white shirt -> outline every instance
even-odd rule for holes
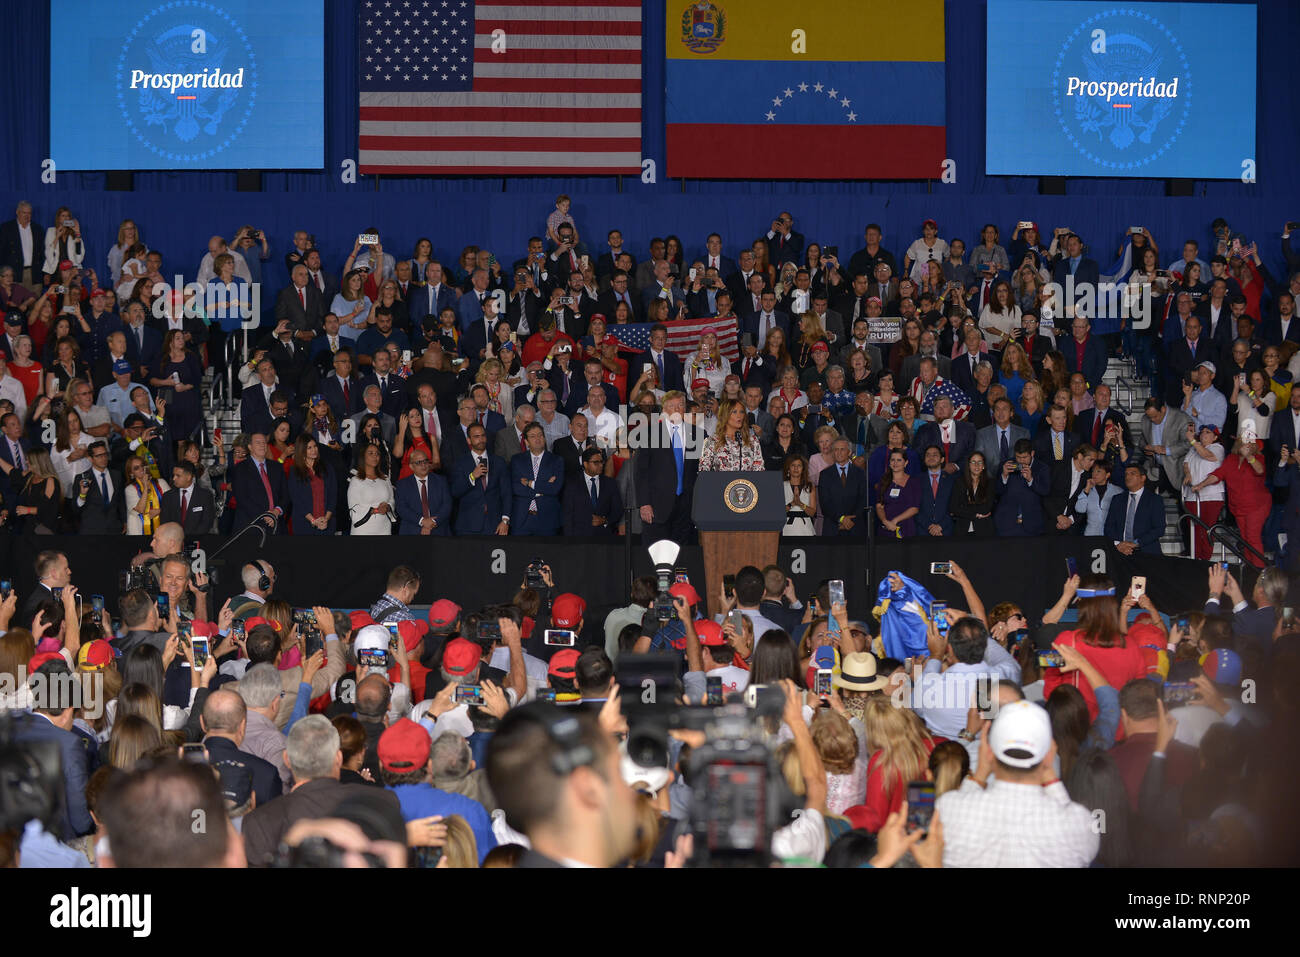
[[[613,413],[610,409],[606,408],[597,416],[592,413],[589,407],[584,407],[580,412],[588,419],[589,429],[589,436],[596,438],[602,447],[608,449],[616,446],[618,433],[621,423],[619,417]]]
[[[1219,442],[1201,446],[1215,457],[1211,460],[1203,459],[1194,449],[1188,452],[1184,459],[1190,478],[1190,484],[1194,485],[1204,480],[1221,465],[1225,457],[1225,450]],[[1222,482],[1217,482],[1194,493],[1185,492],[1185,498],[1189,501],[1212,502],[1221,502],[1225,500],[1226,488]]]
[[[763,615],[758,610],[740,608],[739,610],[749,619],[753,628],[755,644],[767,631],[779,629],[781,627]],[[724,616],[718,614],[714,620],[720,624],[723,624]]]
[[[25,390],[20,380],[6,372],[0,379],[0,399],[9,399],[13,404],[15,413],[25,422],[28,408]]]
[[[749,677],[749,671],[733,665],[729,665],[705,671],[706,677],[720,676],[722,680],[722,689],[724,694],[729,694],[744,691],[748,683]]]
[[[34,268],[33,253],[34,246],[32,229],[30,223],[26,226],[18,226],[20,241],[22,252],[22,265],[24,269],[31,267]],[[22,279],[19,275],[18,279]]]
[[[773,833],[771,841],[771,851],[774,857],[781,860],[796,858],[808,859],[820,863],[824,857],[826,850],[826,831],[824,819],[818,810],[802,809],[795,812],[795,818],[791,823]]]
[[[1098,854],[1100,837],[1093,827],[1089,810],[1072,801],[1060,780],[1047,787],[992,779],[984,789],[967,777],[959,789],[942,795],[936,803],[936,812],[943,825],[943,867],[1001,867],[1043,868],[1054,867],[1087,867]]]

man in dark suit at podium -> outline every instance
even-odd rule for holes
[[[691,501],[698,468],[698,458],[690,453],[687,427],[683,419],[686,401],[683,393],[672,391],[664,395],[661,425],[654,447],[640,450],[632,458],[637,501],[641,502],[640,513],[643,524],[643,543],[649,545],[666,537],[684,544],[692,541],[694,531],[691,519]]]
[[[822,536],[865,536],[867,532],[865,512],[868,500],[868,481],[865,472],[851,462],[851,444],[847,438],[839,437],[832,445],[833,463],[821,472],[818,482],[818,496],[823,515]]]
[[[582,454],[582,474],[566,482],[562,506],[563,535],[577,537],[608,537],[614,535],[623,516],[623,504],[615,481],[603,475],[605,460],[604,452],[598,448],[588,448]]]

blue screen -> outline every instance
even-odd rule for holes
[[[988,174],[1229,179],[1254,169],[1256,96],[1256,6],[1251,4],[1057,2],[1051,0],[987,0],[986,170]]]
[[[111,0],[51,0],[50,155],[59,170],[233,169],[317,169],[323,167],[323,0]]]

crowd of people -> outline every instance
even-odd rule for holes
[[[616,866],[1043,867],[1208,866],[1294,863],[1300,633],[1281,570],[1263,570],[1247,597],[1219,564],[1210,568],[1203,607],[1168,610],[1098,574],[1066,579],[1058,602],[1032,624],[1012,596],[981,596],[956,562],[946,574],[964,599],[915,612],[918,584],[891,572],[888,601],[867,621],[849,620],[842,582],[824,582],[803,602],[784,568],[737,567],[713,618],[690,580],[637,579],[624,606],[542,566],[499,603],[471,610],[445,594],[416,607],[415,596],[439,593],[411,567],[396,566],[370,608],[293,607],[277,596],[276,568],[262,559],[242,568],[241,592],[222,599],[174,547],[179,530],[168,525],[154,538],[159,553],[107,608],[80,593],[66,555],[50,550],[36,557],[37,587],[22,596],[6,584],[0,602],[0,756],[5,768],[0,867],[499,867]],[[645,696],[650,673],[661,696]]]
[[[338,275],[323,261],[314,236],[298,230],[283,258],[292,281],[276,293],[246,352],[233,313],[272,255],[268,235],[251,224],[165,263],[132,220],[123,221],[97,273],[74,211],[61,207],[43,230],[27,202],[0,229],[0,526],[24,533],[148,534],[173,521],[190,533],[237,530],[257,521],[292,535],[479,534],[690,537],[689,496],[698,471],[780,470],[785,481],[788,535],[884,537],[1105,534],[1127,551],[1160,552],[1165,497],[1208,526],[1232,519],[1257,566],[1300,535],[1299,473],[1300,325],[1294,318],[1300,263],[1283,231],[1287,278],[1276,282],[1257,251],[1217,219],[1212,249],[1190,239],[1167,268],[1148,229],[1125,231],[1117,275],[1127,304],[1149,303],[1149,323],[1124,318],[1119,334],[1097,335],[1085,300],[1062,301],[1104,280],[1098,261],[1075,233],[1020,221],[1007,239],[990,223],[970,247],[929,219],[890,251],[878,224],[866,226],[863,247],[841,264],[835,249],[808,242],[785,211],[754,242],[740,247],[713,233],[694,256],[677,236],[653,237],[640,261],[617,228],[589,247],[563,195],[536,235],[521,241],[517,259],[471,245],[443,262],[427,237],[399,256],[375,227],[359,233]],[[240,433],[225,437],[204,414],[206,372],[236,383]],[[1130,356],[1151,389],[1123,411],[1103,378],[1110,356]],[[681,355],[669,348],[668,321],[715,319]],[[177,294],[167,283],[196,260],[199,289]],[[1199,525],[1184,546],[1194,557],[1209,557],[1210,542]],[[651,323],[641,350],[618,327]]]

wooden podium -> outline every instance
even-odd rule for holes
[[[706,590],[703,594],[710,615],[721,614],[720,599],[723,577],[751,564],[759,569],[777,562],[781,531],[785,524],[785,507],[782,475],[776,472],[700,472],[696,478],[692,506],[692,518],[699,530],[705,566]]]

